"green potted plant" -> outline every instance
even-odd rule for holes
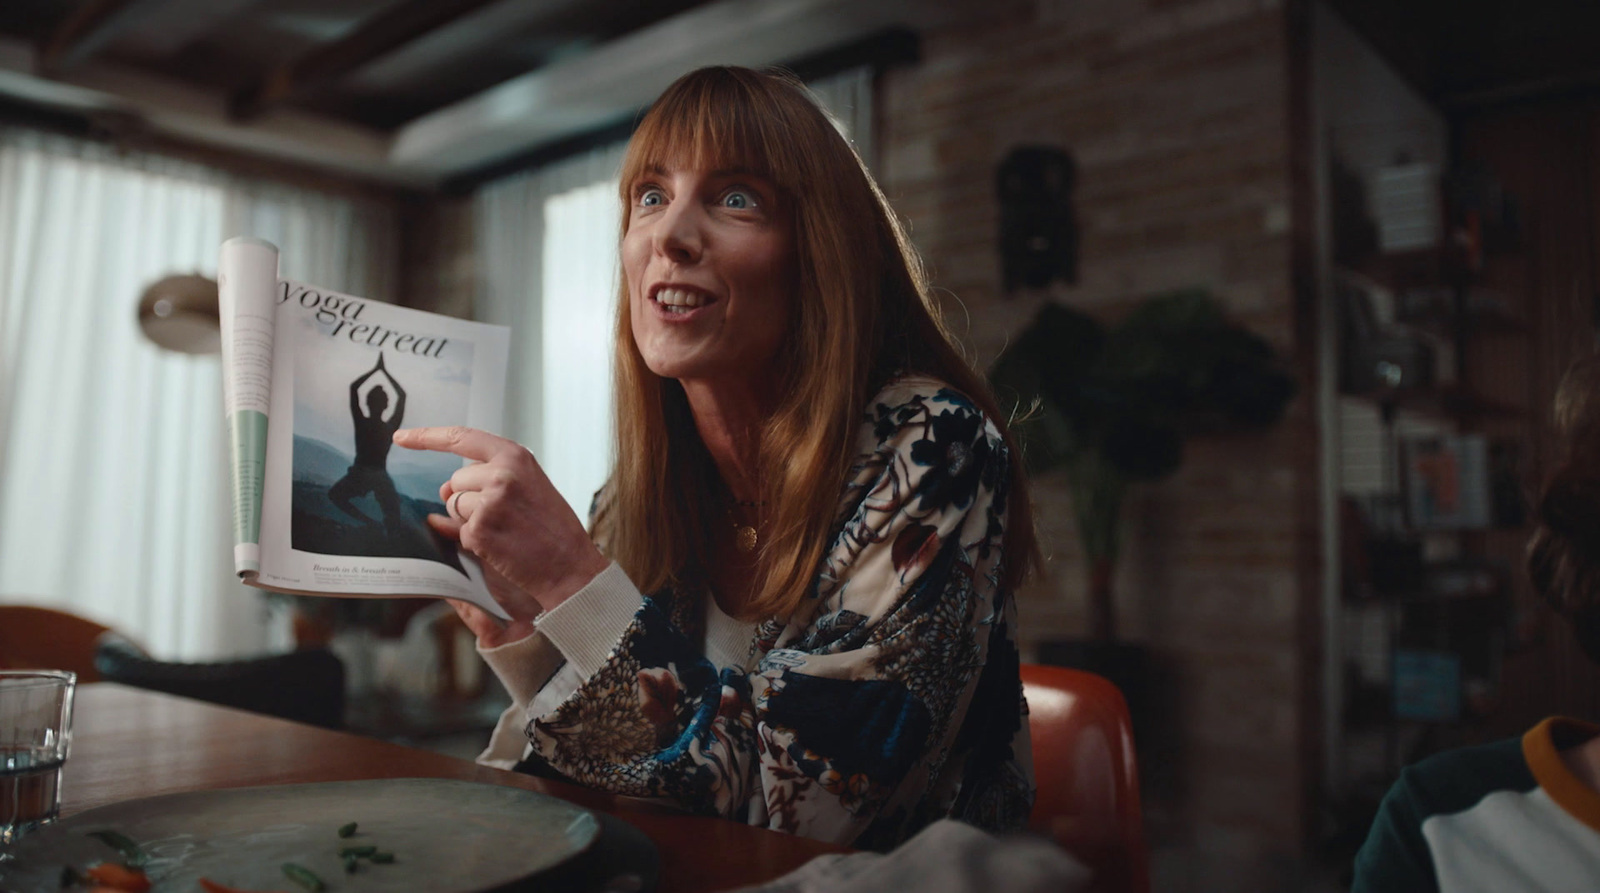
[[[1204,290],[1185,290],[1148,298],[1117,324],[1108,326],[1079,310],[1048,303],[994,364],[989,376],[1003,405],[1021,420],[1013,427],[1030,474],[1062,469],[1068,485],[1087,566],[1089,646],[1107,652],[1118,642],[1113,593],[1125,498],[1130,487],[1167,478],[1181,466],[1185,438],[1198,433],[1265,429],[1280,420],[1296,386],[1264,339],[1228,320],[1218,304]],[[1118,680],[1104,667],[1088,666]]]

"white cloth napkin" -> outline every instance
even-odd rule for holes
[[[1047,840],[1024,835],[996,837],[963,822],[947,819],[935,822],[888,854],[866,852],[819,856],[789,874],[760,885],[742,888],[729,893],[877,893],[897,890],[930,893],[1076,893],[1089,890],[1091,871],[1063,850]]]

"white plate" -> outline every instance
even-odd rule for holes
[[[122,802],[76,814],[24,837],[13,850],[14,861],[0,865],[0,889],[22,893],[59,893],[63,866],[81,869],[101,861],[123,861],[117,851],[87,834],[103,829],[117,831],[138,843],[150,857],[144,869],[154,883],[153,893],[197,891],[200,876],[228,886],[257,891],[303,891],[283,874],[282,863],[293,862],[314,871],[332,892],[431,891],[458,893],[495,889],[555,866],[584,851],[600,833],[596,815],[562,800],[517,788],[443,779],[413,778],[303,784],[183,793]],[[371,844],[396,855],[394,864],[373,864],[363,859],[356,874],[346,874],[338,853],[342,847]],[[360,826],[354,837],[339,839],[336,829],[352,820]]]

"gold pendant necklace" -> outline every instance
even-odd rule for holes
[[[741,523],[734,513],[733,505],[728,508],[729,518],[733,526],[735,538],[735,545],[740,553],[748,554],[754,551],[758,545],[759,535],[755,526]],[[766,505],[765,501],[756,502],[740,501],[736,500],[734,505],[756,509]]]
[[[758,543],[758,534],[755,528],[748,525],[743,525],[734,520],[735,542],[736,547],[741,553],[748,554],[754,551]]]

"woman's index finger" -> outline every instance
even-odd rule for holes
[[[453,453],[464,458],[479,461],[488,461],[504,450],[508,445],[514,446],[510,441],[477,429],[461,426],[440,426],[397,430],[393,436],[394,443],[406,448]]]

